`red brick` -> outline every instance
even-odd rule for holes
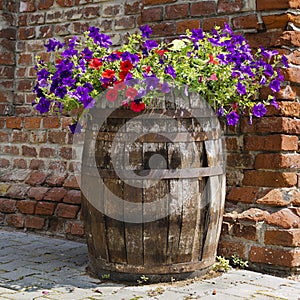
[[[28,228],[38,229],[42,229],[44,226],[45,221],[44,218],[39,217],[35,216],[26,216],[25,219],[25,227]]]
[[[279,150],[277,151],[286,150],[297,151],[298,149],[298,138],[297,136],[278,134],[277,135],[261,136],[245,136],[245,150],[251,150],[255,151],[264,150],[270,150],[274,151]]]
[[[254,28],[255,29],[259,29],[260,27],[259,22],[258,24],[258,19],[256,14],[251,14],[253,15],[242,16],[236,17],[232,19],[233,27],[236,29],[250,29]]]
[[[258,188],[248,187],[232,187],[226,198],[227,200],[235,202],[250,203],[254,203],[255,200],[258,194],[259,189]]]
[[[151,5],[162,4],[175,2],[178,0],[142,0],[143,5],[148,6],[146,5]]]
[[[18,63],[19,65],[23,65],[27,66],[33,64],[33,59],[32,54],[27,54],[23,53],[25,54],[20,54],[18,58]]]
[[[216,26],[220,26],[218,27],[223,28],[225,23],[229,23],[229,18],[227,17],[218,17],[214,18],[209,18],[203,21],[203,25],[202,26],[203,30],[208,31],[209,31]]]
[[[14,56],[12,54],[6,53],[8,54],[0,54],[0,64],[3,65],[14,65],[15,63]]]
[[[8,168],[10,164],[10,161],[6,159],[1,158],[0,161],[0,167],[3,168]]]
[[[103,10],[102,14],[105,16],[115,16],[119,14],[120,14],[120,5],[108,5],[104,7]]]
[[[65,218],[69,218],[71,219],[76,218],[77,214],[79,210],[79,206],[72,205],[68,204],[60,203],[57,205],[56,214],[59,217]]]
[[[53,187],[48,191],[44,197],[45,200],[55,201],[56,202],[60,202],[66,194],[68,192],[63,188],[57,187]]]
[[[53,215],[56,207],[56,203],[46,202],[39,202],[36,204],[35,213],[35,214],[40,215]]]
[[[7,225],[18,228],[23,228],[24,226],[24,216],[20,215],[10,214],[11,215],[7,215],[6,219]]]
[[[31,187],[28,191],[28,197],[36,200],[42,200],[49,189],[50,188],[44,187]]]
[[[63,185],[63,186],[68,188],[79,189],[79,185],[77,180],[75,176],[73,175],[69,175],[67,179],[65,181]]]
[[[264,205],[275,206],[279,207],[286,206],[290,204],[292,200],[292,198],[287,196],[286,190],[277,189],[273,189],[266,192],[264,192],[264,194],[257,199],[256,203],[262,204]]]
[[[31,147],[23,145],[22,148],[22,154],[23,156],[27,156],[36,157],[37,156],[37,152],[35,147]]]
[[[54,26],[52,25],[48,26],[48,25],[44,26],[40,26],[39,29],[38,33],[37,38],[44,38],[44,39],[48,38],[52,38],[53,36],[53,30]],[[45,59],[42,54],[41,57],[41,59],[45,60]],[[48,57],[48,54],[47,55]]]
[[[77,190],[69,190],[63,200],[63,202],[73,204],[81,204],[81,191]]]
[[[293,213],[290,209],[286,208],[282,209],[269,215],[266,219],[266,223],[270,225],[276,226],[287,229],[294,228],[299,228],[300,226],[300,217]]]
[[[280,248],[282,249],[280,249],[261,247],[252,246],[250,250],[249,256],[249,260],[254,263],[256,262],[258,263],[271,264],[277,266],[279,266],[296,267],[300,265],[300,259],[299,250],[291,250]]]
[[[4,132],[0,132],[0,142],[3,143],[8,143],[9,139],[9,137],[8,133]]]
[[[165,19],[179,19],[188,17],[189,13],[189,5],[188,3],[186,4],[181,4],[169,5],[165,7]]]
[[[262,16],[263,23],[264,23],[266,28],[269,29],[280,28],[285,29],[288,23],[288,16],[287,14],[284,14],[280,15],[276,15]]]
[[[294,31],[284,31],[277,40],[276,43],[274,43],[275,46],[279,45],[286,46],[294,46],[299,47],[300,45],[300,32]]]
[[[68,160],[72,159],[73,155],[73,149],[70,147],[62,147],[60,150],[60,156],[64,159]]]
[[[43,123],[42,127],[46,129],[56,128],[60,128],[60,118],[55,116],[47,116],[49,117],[44,117],[43,119]]]
[[[295,190],[294,192],[293,190],[292,199],[292,204],[295,206],[300,206],[300,190]]]
[[[218,255],[228,257],[230,257],[235,254],[239,256],[241,258],[245,258],[246,248],[245,244],[241,242],[238,242],[221,239],[218,245]]]
[[[60,160],[56,161],[54,160],[50,162],[49,161],[48,169],[51,170],[55,171],[55,174],[60,175],[62,175],[67,169],[67,162],[64,162]]]
[[[261,171],[249,170],[245,170],[244,174],[243,185],[250,186],[255,186],[276,187],[289,187],[296,186],[297,182],[297,176],[295,173],[281,172]]]
[[[275,30],[264,32],[259,32],[254,34],[252,33],[247,33],[244,35],[248,42],[251,47],[257,47],[261,46],[266,47],[273,47],[276,45],[281,45],[282,43],[280,40],[281,36],[282,38],[283,30],[281,29],[273,29]]]
[[[18,155],[19,153],[19,148],[16,146],[4,146],[3,151],[5,153],[13,155]]]
[[[21,129],[22,123],[22,118],[20,117],[7,117],[6,120],[6,128],[13,129]]]
[[[35,210],[36,201],[26,200],[20,200],[19,202],[18,200],[16,206],[19,212],[25,214],[33,214]]]
[[[83,236],[85,232],[84,231],[84,225],[82,223],[76,222],[72,222],[70,232],[72,235],[81,236]],[[67,226],[68,228],[68,223]]]
[[[28,142],[28,133],[24,132],[13,132],[12,135],[12,142],[17,143],[24,143]]]
[[[242,168],[245,169],[253,168],[254,164],[254,156],[253,154],[237,153],[228,153],[226,158],[227,160],[226,162],[228,167]]]
[[[122,17],[115,19],[115,28],[116,30],[127,29],[133,29],[135,26],[135,17],[131,16],[124,16],[126,17]]]
[[[291,67],[287,69],[284,70],[285,79],[291,82],[298,83],[300,83],[300,74],[299,76],[300,67],[296,66],[298,67]]]
[[[45,181],[47,177],[47,174],[37,171],[33,171],[30,176],[26,181],[27,184],[34,186],[38,185],[42,185]]]
[[[50,8],[52,5],[53,7],[54,0],[39,0],[38,3],[37,8],[40,10],[42,10]]]
[[[184,20],[186,21],[181,21],[177,22],[176,27],[176,33],[179,34],[185,33],[188,29],[190,30],[201,27],[200,26],[200,21],[198,20]]]
[[[283,0],[279,1],[275,0],[256,0],[257,10],[271,10],[282,9],[286,9],[290,7],[289,4],[289,0]]]
[[[10,199],[0,198],[0,212],[7,213],[11,213],[15,212],[16,202],[18,201]]]
[[[280,230],[275,230],[269,229],[271,230],[266,230],[264,237],[264,240],[265,244],[270,245],[278,245],[292,247],[299,247],[300,245],[300,229]]]
[[[15,183],[17,184],[13,184],[9,189],[7,193],[7,197],[19,199],[23,199],[26,198],[26,195],[29,188],[30,187],[26,185],[21,183]]]
[[[289,7],[291,8],[295,8],[296,9],[300,8],[300,5],[299,0],[290,0],[289,3]]]
[[[190,10],[191,12],[191,16],[202,16],[211,15],[216,13],[216,2],[214,1],[202,1],[198,3],[192,3],[191,6]]]
[[[243,1],[241,0],[232,0],[234,1],[228,0],[219,0],[218,3],[218,13],[226,13],[239,12],[242,10],[243,6]]]
[[[25,117],[24,120],[24,128],[29,129],[38,129],[40,128],[41,120],[43,118],[39,117]]]
[[[268,153],[264,154],[258,154],[255,159],[255,169],[299,169],[300,167],[300,154],[291,154],[277,153],[275,154]]]

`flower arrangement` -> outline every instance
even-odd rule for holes
[[[113,49],[110,37],[102,33],[95,27],[90,27],[81,40],[75,35],[67,44],[51,38],[45,46],[48,52],[54,52],[55,58],[52,63],[39,60],[36,66],[37,72],[37,79],[34,91],[37,97],[33,104],[40,113],[57,112],[70,112],[75,110],[90,109],[95,105],[97,96],[105,91],[107,101],[115,101],[121,92],[124,98],[123,105],[136,112],[144,110],[146,106],[150,106],[155,92],[158,88],[163,93],[169,93],[171,85],[194,91],[206,99],[220,117],[225,117],[228,125],[236,125],[241,115],[248,114],[251,121],[253,116],[260,118],[265,115],[267,105],[278,106],[273,94],[279,91],[283,77],[280,72],[279,67],[288,67],[286,56],[279,55],[277,51],[273,51],[260,48],[254,53],[245,39],[240,35],[235,35],[229,25],[225,24],[223,29],[216,27],[210,32],[204,32],[200,29],[194,29],[169,43],[159,42],[149,38],[152,32],[150,27],[146,25],[140,27],[141,33],[129,35],[128,42],[118,49]],[[271,92],[266,100],[258,101],[260,87],[269,87]],[[70,128],[72,132],[76,129],[76,117]]]

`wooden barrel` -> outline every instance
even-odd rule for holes
[[[203,274],[214,264],[222,221],[225,192],[225,164],[223,152],[223,138],[219,123],[213,112],[197,97],[190,97],[182,109],[175,100],[163,103],[160,109],[136,113],[126,109],[100,109],[93,112],[92,123],[86,130],[81,178],[82,200],[82,209],[89,252],[89,271],[100,278],[105,274],[110,274],[111,280],[135,281],[144,275],[152,282],[189,278]]]

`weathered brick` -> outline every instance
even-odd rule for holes
[[[148,5],[164,4],[169,3],[175,2],[178,0],[142,0],[143,5],[147,6]]]
[[[140,13],[141,11],[141,1],[129,1],[131,2],[126,2],[124,5],[124,9],[125,15],[136,14]]]
[[[116,30],[127,29],[131,29],[135,27],[135,18],[132,16],[127,16],[123,17],[120,17],[115,19],[115,28]]]
[[[251,208],[247,210],[238,215],[238,220],[244,221],[257,222],[261,222],[265,220],[269,215],[269,212],[262,210],[258,208]]]
[[[274,44],[275,46],[279,45],[288,46],[294,46],[299,47],[300,45],[300,32],[296,31],[284,31],[277,39],[275,43]]]
[[[245,141],[244,139],[245,146],[245,150],[251,150],[255,151],[264,150],[280,151],[281,150],[289,150],[294,151],[298,149],[298,138],[297,136],[278,134],[279,135],[259,136],[245,136]]]
[[[300,265],[300,258],[299,251],[297,250],[291,250],[282,248],[280,249],[271,248],[263,247],[252,246],[250,250],[249,257],[250,261],[259,263],[270,264],[277,266],[279,266],[296,267]]]
[[[40,10],[49,9],[52,5],[53,7],[54,1],[54,0],[39,0],[37,6],[38,10]]]
[[[13,155],[17,155],[19,154],[19,150],[18,146],[4,146],[3,151],[5,153]]]
[[[300,154],[292,154],[278,153],[274,154],[268,153],[261,154],[263,153],[256,155],[255,162],[255,169],[299,169],[300,167]]]
[[[36,203],[35,214],[40,215],[53,215],[56,207],[56,203],[48,202],[41,202],[43,201]]]
[[[175,34],[175,23],[171,22],[162,22],[158,23],[154,23],[151,27],[153,31],[153,34],[151,34],[155,37],[156,36],[171,36]]]
[[[56,150],[53,148],[46,147],[42,147],[40,148],[39,157],[44,158],[48,158],[55,157],[56,155]]]
[[[230,257],[235,254],[239,256],[241,258],[246,258],[246,247],[244,243],[242,242],[231,241],[227,240],[221,239],[218,245],[218,255],[228,257]]]
[[[63,186],[68,188],[79,189],[79,185],[77,180],[75,176],[73,175],[69,175],[67,179],[65,181],[63,185]]]
[[[59,152],[61,157],[64,159],[68,160],[72,159],[73,155],[73,149],[70,147],[62,147]]]
[[[7,215],[6,219],[7,225],[18,228],[23,228],[24,226],[24,218],[25,220],[24,216],[20,215],[12,214],[8,215]]]
[[[243,181],[243,185],[250,186],[262,186],[262,185],[266,187],[291,187],[296,186],[297,182],[297,176],[295,173],[281,172],[263,171],[249,170],[245,170],[244,175]]]
[[[165,7],[165,19],[176,19],[187,18],[189,15],[189,5],[188,3],[186,4],[179,4],[169,5]]]
[[[29,0],[31,1],[26,0],[28,1],[20,1],[20,12],[31,12],[35,11],[35,7],[34,0]]]
[[[219,0],[218,3],[218,13],[227,13],[238,12],[242,10],[243,6],[243,1],[241,0],[232,0],[234,1],[228,0]]]
[[[298,247],[300,244],[300,229],[280,230],[276,230],[270,229],[265,231],[264,240],[265,244],[270,245],[277,245],[292,247]]]
[[[57,4],[62,7],[68,7],[73,6],[73,2],[75,1],[71,0],[56,0]]]
[[[46,183],[50,186],[62,186],[67,175],[65,174],[53,174],[51,175],[47,178]]]
[[[26,198],[26,195],[29,188],[29,186],[19,183],[21,184],[13,184],[9,189],[7,192],[7,196],[13,198],[18,199],[22,199]]]
[[[2,197],[6,195],[7,192],[11,185],[12,184],[6,183],[0,183],[0,196],[2,196]]]
[[[48,191],[44,197],[45,200],[53,201],[58,202],[60,202],[66,194],[68,192],[63,188],[57,187],[53,187]]]
[[[259,22],[258,24],[258,19],[256,14],[252,14],[252,15],[243,16],[239,16],[232,19],[233,27],[236,29],[251,29],[249,28],[259,29],[260,27]]]
[[[66,132],[61,132],[62,131],[58,132],[49,132],[48,135],[48,141],[51,143],[61,144],[65,144],[66,142]]]
[[[210,18],[203,20],[202,28],[206,31],[210,31],[213,27],[218,26],[221,28],[223,28],[225,23],[229,23],[229,18],[227,17],[217,17],[213,18]]]
[[[216,2],[214,1],[200,1],[202,2],[191,3],[190,11],[192,17],[193,16],[204,16],[216,14],[217,7],[216,6]]]
[[[15,200],[10,199],[0,198],[0,212],[5,213],[11,213],[15,212],[16,204],[17,201]]]
[[[232,234],[235,237],[242,238],[248,240],[256,241],[257,239],[257,230],[255,225],[247,225],[239,223],[237,223],[233,225]]]
[[[40,170],[45,169],[45,162],[42,160],[36,159],[32,159],[30,162],[29,168],[33,170]]]
[[[67,204],[61,203],[60,202],[57,206],[56,210],[56,214],[58,217],[67,218],[73,219],[76,218],[77,214],[79,210],[79,206]]]
[[[150,22],[161,21],[163,18],[163,11],[162,7],[157,7],[151,8],[153,7],[146,9],[145,8],[142,12],[141,17],[143,22],[145,23]]]
[[[23,156],[36,157],[37,155],[37,151],[35,147],[31,147],[24,145],[22,147],[22,154]]]
[[[289,0],[283,0],[279,1],[275,0],[257,0],[256,2],[257,10],[271,10],[282,9],[286,9],[290,7],[289,4]]]
[[[201,27],[200,26],[200,21],[198,20],[184,20],[186,21],[181,21],[177,22],[176,27],[176,33],[179,34],[185,33],[188,29],[190,30]]]
[[[261,46],[266,47],[273,47],[276,45],[278,46],[282,44],[280,41],[281,37],[282,37],[283,31],[282,29],[273,29],[275,30],[264,32],[260,32],[253,34],[249,33],[245,33],[245,35],[244,35],[248,42],[251,47],[257,47]]]
[[[19,38],[22,40],[32,39],[35,38],[35,28],[33,27],[22,27],[18,29],[19,33]]]
[[[33,171],[35,172],[32,172],[28,179],[26,181],[27,184],[34,186],[38,185],[42,185],[45,181],[47,177],[47,174],[37,171]]]
[[[69,190],[63,200],[63,202],[73,204],[81,204],[81,191],[77,190]]]
[[[33,214],[35,210],[36,201],[26,200],[20,200],[16,202],[16,207],[20,213],[25,214]]]
[[[286,208],[282,209],[269,215],[266,219],[266,223],[270,225],[276,226],[287,229],[294,228],[299,228],[300,226],[300,217],[293,213],[290,209]]]
[[[264,23],[266,28],[268,29],[279,28],[285,29],[288,23],[288,16],[287,14],[284,14],[280,15],[276,15],[262,16],[263,23]]]
[[[258,194],[259,189],[258,188],[250,187],[232,187],[230,191],[226,197],[227,200],[235,202],[250,203],[254,203],[255,200]]]
[[[49,189],[50,188],[44,187],[31,187],[28,191],[28,197],[34,199],[38,201],[43,199],[45,195]]]
[[[6,128],[15,129],[21,129],[22,123],[22,118],[20,117],[7,117],[6,120]]]
[[[45,219],[41,217],[33,216],[26,216],[25,219],[25,226],[26,228],[41,229],[44,227]]]
[[[246,169],[253,168],[254,164],[254,156],[253,154],[237,153],[233,153],[229,154],[228,152],[227,158],[226,156],[227,162],[226,160],[227,166],[232,167]]]
[[[71,233],[73,235],[79,236],[83,236],[84,234],[84,226],[81,222],[75,221],[68,221],[66,224],[66,230],[65,228],[66,233]]]
[[[24,128],[29,129],[39,129],[40,127],[41,122],[42,118],[40,117],[25,117],[24,120]]]

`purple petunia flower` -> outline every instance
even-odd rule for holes
[[[89,89],[86,87],[82,86],[78,86],[76,89],[76,91],[71,94],[77,99],[77,100],[83,104],[84,108],[91,108],[94,106],[95,102],[95,100],[90,96],[89,95]]]
[[[42,113],[46,113],[49,112],[51,102],[47,99],[45,97],[41,97],[43,98],[40,98],[39,102],[36,106],[35,108],[42,114]]]
[[[150,76],[148,76],[144,75],[146,76],[145,80],[146,86],[146,92],[148,92],[158,87],[159,83],[159,79],[157,78],[155,74],[154,74]]]
[[[278,92],[280,91],[280,81],[277,79],[275,79],[271,81],[269,87],[273,90],[271,91]]]
[[[69,128],[72,134],[79,133],[81,132],[82,128],[83,128],[81,124],[77,122],[74,123],[70,125],[69,124]]]
[[[260,85],[265,85],[266,84],[266,80],[265,76],[262,76],[259,82]]]
[[[274,74],[274,72],[273,67],[269,64],[265,64],[264,69],[264,74],[270,77]]]
[[[238,123],[239,119],[239,115],[235,112],[233,111],[226,115],[227,123],[229,125],[234,126]]]
[[[244,85],[240,82],[238,82],[236,86],[236,89],[240,95],[245,95],[246,93],[246,89]]]
[[[167,65],[169,66],[166,66],[164,71],[165,73],[170,75],[174,78],[176,78],[176,73],[174,69],[171,65]]]
[[[170,92],[170,88],[169,84],[165,81],[164,81],[161,86],[161,92],[164,93],[169,93]]]
[[[192,33],[191,38],[195,41],[196,41],[200,40],[204,38],[203,30],[201,28],[199,29],[192,29]]]
[[[44,44],[44,45],[47,49],[47,52],[56,51],[57,49],[61,49],[64,45],[64,44],[54,38],[53,39],[49,39],[48,44]]]
[[[90,60],[93,56],[93,53],[87,46],[81,53],[86,60]]]
[[[281,60],[284,66],[284,67],[288,68],[289,67],[288,60],[286,56],[282,55],[282,56]]]
[[[67,94],[67,90],[65,86],[58,86],[55,91],[54,94],[62,99],[63,99],[66,94]]]
[[[276,50],[267,50],[263,47],[259,48],[261,49],[261,54],[265,57],[269,59],[270,59],[274,56],[278,54],[278,51]]]
[[[145,38],[149,38],[153,31],[152,30],[148,25],[144,25],[140,27],[140,29],[142,33],[142,37]]]
[[[158,45],[158,43],[156,41],[152,40],[148,40],[146,41],[145,41],[144,45],[149,52],[151,49],[152,49],[157,47]]]
[[[127,51],[126,51],[122,53],[121,56],[121,57],[123,61],[127,61],[127,60],[131,62],[133,65],[137,63],[138,61],[139,63],[139,58],[137,54],[133,54]]]
[[[275,97],[274,96],[270,102],[271,105],[273,106],[277,109],[279,109],[279,106],[277,102]]]
[[[265,105],[262,103],[257,103],[259,104],[255,104],[252,111],[254,116],[258,117],[259,118],[263,117],[266,113],[267,111]]]
[[[223,107],[220,107],[217,112],[217,116],[220,117],[224,116],[224,114],[225,112]]]
[[[112,42],[109,36],[104,34],[101,34],[99,28],[94,27],[90,27],[89,30],[89,37],[91,37],[94,41],[94,43],[102,47],[107,48],[112,45]]]

